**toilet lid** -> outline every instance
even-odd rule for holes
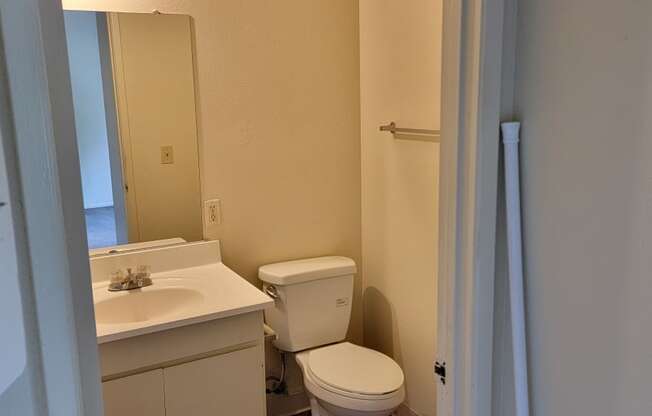
[[[311,372],[321,382],[338,389],[354,393],[373,395],[380,395],[396,391],[403,385],[404,375],[397,363],[387,356],[379,352],[345,342],[310,351],[308,361]]]

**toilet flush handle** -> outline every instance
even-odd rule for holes
[[[264,291],[267,295],[276,300],[277,298],[278,300],[279,296],[278,291],[276,287],[272,285],[267,285],[266,287],[265,285]]]

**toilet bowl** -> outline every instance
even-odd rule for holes
[[[275,300],[275,306],[265,310],[265,319],[278,335],[273,344],[281,351],[296,353],[295,358],[303,372],[304,383],[310,398],[312,416],[389,416],[405,399],[404,375],[397,363],[382,353],[344,341],[350,321],[356,265],[351,258],[330,256],[271,264],[260,267],[258,276],[263,282],[263,290]]]
[[[402,370],[392,359],[376,351],[345,342],[305,351],[296,354],[295,358],[303,372],[304,384],[309,394],[312,416],[389,416],[405,399],[404,378]]]

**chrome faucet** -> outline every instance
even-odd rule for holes
[[[122,291],[136,289],[152,285],[153,283],[150,277],[150,270],[149,266],[139,265],[135,273],[132,272],[132,268],[126,268],[126,275],[122,270],[118,270],[112,273],[110,283],[108,287],[108,291]]]

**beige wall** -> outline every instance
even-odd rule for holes
[[[652,1],[619,2],[586,0],[518,0],[515,99],[515,112],[522,122],[522,196],[531,405],[533,416],[562,415],[586,416],[603,415],[650,415],[652,411],[650,396],[652,296],[650,247],[652,243],[652,143],[651,139],[652,40]],[[513,414],[510,366],[499,366],[496,381],[505,387],[495,395],[500,416]],[[498,322],[506,327],[501,342],[494,344],[509,351],[508,322]],[[509,311],[497,306],[497,317],[505,317]]]
[[[389,134],[378,132],[378,125],[394,120],[400,125],[419,128],[439,129],[440,87],[441,0],[360,0],[361,101],[362,137],[362,193],[364,293],[364,344],[390,354],[401,364],[406,376],[408,406],[421,415],[434,415],[436,386],[431,367],[435,359],[437,242],[438,228],[438,174],[439,144],[396,140]]]
[[[335,254],[351,256],[360,264],[360,160],[358,18],[358,1],[342,0],[286,0],[271,2],[245,2],[237,0],[63,0],[64,8],[141,12],[183,13],[194,18],[199,104],[200,164],[203,198],[221,198],[224,224],[209,230],[208,237],[222,239],[225,262],[252,282],[256,282],[257,267],[265,263],[302,257]],[[354,340],[361,340],[360,276],[357,281],[352,330]]]

